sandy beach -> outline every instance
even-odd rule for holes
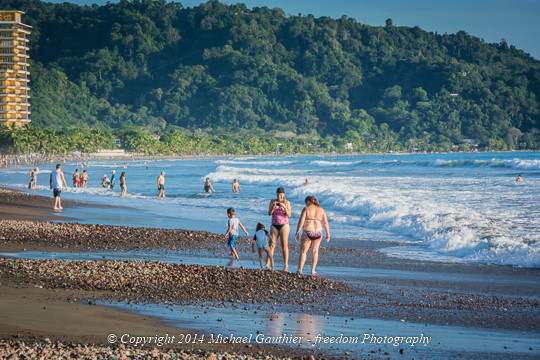
[[[66,261],[50,259],[34,259],[0,258],[0,338],[0,355],[15,353],[23,341],[36,351],[60,349],[65,353],[81,354],[91,345],[123,355],[127,349],[107,343],[107,334],[186,334],[194,331],[170,326],[157,319],[95,304],[110,301],[188,306],[212,303],[217,308],[242,308],[249,311],[271,310],[325,316],[389,320],[438,326],[443,325],[534,333],[540,333],[538,269],[488,265],[440,263],[389,258],[380,250],[391,245],[365,241],[359,248],[329,247],[322,248],[320,266],[331,266],[342,272],[343,276],[314,277],[278,271],[272,272],[240,267],[234,268],[129,260],[89,261]],[[52,199],[0,189],[0,252],[7,253],[25,251],[71,252],[166,251],[185,256],[224,257],[222,235],[198,231],[83,224],[50,213]],[[234,358],[245,352],[256,358],[279,357],[341,357],[336,354],[314,352],[304,348],[230,344],[211,344],[199,343],[134,349],[138,351],[158,352],[162,358],[214,357],[226,352]],[[342,353],[345,358],[383,358],[400,355],[398,346],[393,353],[372,350],[369,354]],[[239,241],[239,253],[249,254],[249,244],[245,239]],[[69,208],[83,204],[65,202],[63,215],[69,215]],[[297,257],[296,246],[291,244],[292,258]],[[171,347],[176,355],[165,355]],[[348,274],[351,268],[357,269],[353,275]]]

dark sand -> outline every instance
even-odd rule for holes
[[[121,358],[126,356],[126,347],[121,344],[112,346],[107,340],[107,335],[128,333],[133,336],[194,334],[191,330],[168,326],[163,322],[153,318],[134,314],[114,308],[95,305],[92,300],[122,298],[124,291],[93,290],[50,286],[43,286],[43,282],[19,273],[10,273],[10,268],[0,264],[0,340],[0,358],[18,359],[24,356],[37,355],[46,357],[57,356],[68,358],[92,359],[104,353]],[[53,220],[70,220],[54,214],[51,207],[52,199],[0,188],[0,252],[20,251],[29,248],[42,251],[66,251],[84,248],[88,250],[102,248],[77,241],[71,234],[61,242],[46,241],[47,235],[38,230],[40,226],[56,228],[77,228],[79,224],[68,225],[63,223],[35,222],[34,219]],[[163,347],[148,346],[136,348],[128,346],[128,354],[152,358],[173,359],[199,358],[204,359],[233,358],[256,359],[307,358],[310,353],[281,347],[237,344],[174,344]],[[13,226],[23,229],[27,236],[21,240],[11,232]],[[70,206],[87,206],[82,203],[63,201],[64,212],[68,212]],[[89,239],[95,239],[95,234],[89,233]],[[145,235],[139,241],[144,244]]]
[[[30,341],[46,336],[54,340],[96,343],[106,345],[106,334],[137,329],[142,333],[177,333],[188,330],[172,329],[155,320],[100,306],[87,305],[95,300],[116,300],[184,304],[221,300],[221,307],[227,301],[280,310],[314,314],[333,314],[378,319],[404,320],[411,322],[540,332],[539,269],[518,268],[505,266],[424,262],[389,258],[379,251],[382,247],[392,245],[363,241],[361,250],[334,246],[322,248],[320,265],[342,266],[345,272],[361,268],[365,275],[348,278],[348,283],[281,272],[261,272],[257,270],[207,267],[131,261],[64,262],[55,260],[0,259],[0,336],[5,339],[15,338]],[[177,250],[180,254],[201,253],[219,255],[223,251],[221,235],[205,232],[29,221],[37,218],[48,219],[51,199],[4,191],[0,195],[0,219],[16,219],[0,221],[0,251],[34,250],[39,251],[80,251],[140,249]],[[248,351],[253,354],[305,355],[309,353],[277,348],[247,348],[228,344],[219,351]],[[239,242],[240,253],[249,253],[246,240]],[[66,203],[64,213],[68,213],[70,204]],[[82,318],[85,325],[79,326]]]

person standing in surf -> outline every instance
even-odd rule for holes
[[[49,178],[50,187],[53,191],[54,199],[54,210],[62,210],[61,201],[60,196],[62,188],[67,186],[61,164],[57,164],[55,170],[51,172],[50,179]]]
[[[83,170],[82,175],[81,173],[80,178],[81,184],[79,185],[83,188],[86,188],[87,186],[87,182],[89,177],[87,172],[85,171],[87,170]]]
[[[285,199],[285,191],[283,187],[279,187],[276,193],[277,195],[277,199],[272,199],[269,205],[268,215],[272,215],[272,225],[270,229],[271,240],[270,247],[271,253],[273,258],[274,251],[277,244],[277,239],[280,238],[281,242],[284,265],[283,271],[288,271],[288,257],[289,253],[288,248],[288,238],[290,230],[289,223],[289,218],[291,215],[291,206],[289,201]],[[268,259],[265,266],[270,269],[270,263]]]
[[[125,172],[122,172],[119,179],[121,191],[121,196],[123,196],[126,194],[127,190],[126,182],[125,177]]]
[[[114,189],[114,188],[116,184],[116,171],[114,170],[112,170],[112,174],[110,180],[110,188],[113,189]]]
[[[79,187],[80,179],[78,169],[76,169],[74,174],[73,175],[72,179],[73,181],[73,186],[74,188]]]
[[[320,206],[318,201],[315,196],[309,196],[305,198],[306,207],[302,211],[300,218],[297,225],[295,239],[296,243],[300,237],[301,230],[304,230],[301,236],[300,253],[297,273],[302,274],[303,267],[306,261],[307,253],[311,246],[311,275],[317,275],[315,270],[318,260],[320,243],[321,243],[323,235],[323,227],[326,234],[326,243],[330,240],[329,226],[326,214],[323,208]]]
[[[239,184],[237,179],[234,179],[232,186],[232,192],[236,194],[240,193],[238,192],[241,191],[242,191],[242,189]]]
[[[30,177],[30,182],[28,188],[31,189],[36,189],[37,177],[38,172],[39,174],[39,168],[34,168],[36,169],[32,169],[29,173]]]
[[[157,185],[159,193],[158,192],[158,197],[166,198],[165,197],[165,191],[164,187],[165,179],[165,173],[163,170],[159,176],[158,175],[157,181]]]
[[[209,178],[206,178],[206,180],[203,189],[205,193],[210,193],[215,192],[215,191],[211,183]]]

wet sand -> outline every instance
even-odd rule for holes
[[[264,272],[252,269],[231,269],[219,267],[133,261],[65,262],[54,260],[1,259],[0,263],[2,290],[0,297],[0,312],[7,315],[0,319],[1,336],[5,339],[16,337],[29,341],[45,336],[52,339],[105,344],[110,327],[129,326],[130,322],[146,332],[144,325],[156,326],[154,332],[164,334],[173,330],[158,321],[101,306],[87,305],[97,300],[111,300],[179,304],[195,304],[213,302],[218,306],[246,306],[319,315],[328,314],[423,323],[540,332],[539,269],[532,269],[490,265],[436,263],[389,258],[380,251],[383,247],[397,244],[381,244],[366,240],[361,242],[361,249],[332,246],[322,248],[320,265],[342,270],[342,276],[333,276],[329,279],[279,272]],[[5,204],[16,220],[1,220],[0,225],[0,252],[27,250],[42,251],[117,251],[129,249],[167,250],[186,255],[224,256],[222,235],[205,232],[49,222],[20,220],[40,218],[39,211],[46,215],[50,199],[1,191],[0,204]],[[89,308],[95,313],[95,322],[87,331],[69,324],[86,315]],[[310,355],[302,351],[276,348],[271,350],[256,350],[279,355]],[[240,240],[239,253],[253,258],[246,240]],[[55,325],[53,331],[42,324],[50,322]],[[223,351],[239,351],[238,347],[230,349],[225,346]],[[71,204],[66,204],[64,213],[68,215]],[[30,207],[37,213],[26,213]]]
[[[190,344],[171,343],[166,346],[135,346],[119,344],[111,345],[108,341],[108,334],[127,334],[131,336],[176,335],[194,334],[192,330],[169,326],[164,322],[148,316],[138,315],[117,308],[95,305],[95,299],[115,299],[114,291],[71,288],[62,285],[58,287],[48,287],[31,276],[10,272],[9,267],[0,264],[0,358],[18,359],[23,356],[78,358],[92,359],[106,353],[107,357],[144,356],[160,359],[208,359],[229,358],[259,359],[308,358],[311,352],[274,346],[267,346],[236,344],[208,344],[204,343]],[[108,243],[91,245],[97,234],[88,233],[84,241],[69,233],[55,241],[45,229],[61,230],[66,228],[78,232],[80,224],[70,223],[33,221],[37,219],[59,221],[72,220],[67,217],[54,213],[51,208],[52,199],[19,192],[15,190],[0,188],[0,252],[20,251],[30,248],[43,251],[67,251],[84,248],[88,250],[106,248]],[[94,206],[75,202],[63,201],[64,215],[73,206]],[[140,243],[145,243],[146,233],[137,233]],[[36,270],[41,273],[42,261]],[[113,248],[118,249],[120,244],[115,244]],[[19,230],[13,232],[13,226]],[[191,232],[185,232],[189,238]],[[116,294],[125,294],[120,291]]]

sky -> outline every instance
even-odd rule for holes
[[[469,34],[485,40],[489,43],[498,43],[504,38],[507,43],[527,52],[535,58],[540,60],[540,0],[453,0],[449,1],[433,0],[253,0],[237,1],[220,0],[228,4],[243,2],[250,8],[254,6],[259,7],[266,6],[270,8],[278,7],[284,10],[286,14],[295,15],[303,15],[312,14],[317,17],[324,16],[339,18],[344,14],[360,23],[375,26],[381,26],[385,24],[386,19],[391,18],[395,26],[418,26],[427,31],[450,34],[463,30]],[[105,4],[107,0],[71,0],[70,2],[81,5],[95,3],[99,5]],[[186,7],[196,6],[205,1],[197,0],[178,1]],[[49,0],[49,2],[64,2],[67,0]],[[112,4],[118,1],[110,0]]]

